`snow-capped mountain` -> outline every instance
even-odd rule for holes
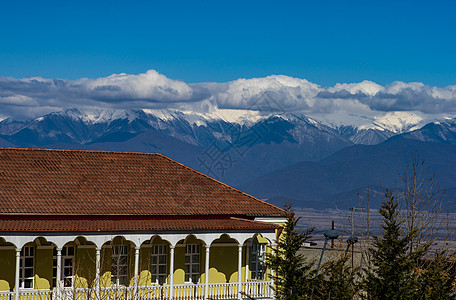
[[[356,144],[373,145],[380,143],[395,135],[411,132],[419,129],[429,123],[439,120],[439,116],[427,115],[417,112],[388,112],[381,115],[370,117],[364,115],[348,114],[340,112],[335,114],[315,115],[313,118],[319,122],[337,130],[341,135]],[[443,122],[445,122],[450,118],[443,118]]]
[[[351,126],[342,126],[337,128],[338,132],[343,136],[347,138],[355,144],[372,145],[378,144],[382,142],[395,135],[393,131],[370,128],[366,129],[362,129]]]
[[[456,119],[449,119],[442,122],[434,122],[427,124],[421,128],[404,134],[402,135],[407,138],[414,139],[427,142],[432,142],[452,144],[456,144]]]
[[[439,127],[438,140],[453,142],[455,124],[454,119],[444,120],[424,126],[425,119],[417,113],[403,112],[388,113],[384,116],[371,119],[361,116],[351,116],[354,125],[341,125],[327,120],[322,121],[319,117],[313,118],[302,115],[286,113],[265,114],[257,111],[224,109],[212,110],[205,114],[173,110],[119,110],[99,109],[89,110],[69,109],[64,111],[52,113],[26,122],[19,122],[7,119],[0,122],[0,134],[2,138],[17,146],[43,146],[62,143],[87,145],[96,143],[125,141],[138,134],[150,130],[155,130],[192,145],[206,147],[214,143],[233,143],[238,133],[248,130],[262,132],[256,143],[279,143],[286,141],[298,144],[315,143],[321,138],[329,143],[358,144],[378,144],[397,134],[406,134],[410,138],[425,140],[436,140],[429,136],[431,127]]]

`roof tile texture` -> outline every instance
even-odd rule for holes
[[[57,150],[0,148],[0,214],[7,215],[17,214],[48,215],[205,215],[218,214],[249,216],[284,216],[285,211],[215,180],[160,154],[154,154],[96,151]]]
[[[274,224],[234,218],[228,218],[226,219],[169,219],[155,220],[151,219],[137,220],[132,219],[126,220],[90,220],[90,221],[78,219],[74,220],[53,219],[7,220],[0,220],[0,232],[97,232],[99,231],[104,232],[108,231],[117,232],[146,231],[217,231],[221,230],[225,231],[230,230],[273,230],[279,227]]]

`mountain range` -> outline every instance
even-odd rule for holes
[[[406,163],[416,154],[422,156],[431,169],[437,170],[437,179],[451,193],[456,188],[454,167],[456,163],[456,119],[448,119],[421,125],[418,121],[397,123],[393,118],[390,124],[377,122],[371,126],[334,126],[327,122],[306,116],[286,113],[256,114],[247,111],[225,112],[205,115],[180,111],[142,110],[87,110],[69,109],[64,111],[51,113],[29,121],[4,120],[0,122],[0,146],[53,148],[142,152],[159,152],[217,179],[240,188],[258,197],[268,199],[277,204],[289,199],[299,207],[313,207],[318,208],[350,205],[349,201],[368,186],[391,185],[397,177],[397,173],[406,168]],[[238,117],[229,118],[225,115]]]

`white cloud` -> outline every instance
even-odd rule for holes
[[[435,87],[416,82],[408,83],[397,81],[385,86],[367,80],[357,83],[339,83],[330,87],[324,87],[306,80],[282,75],[273,75],[262,78],[240,79],[224,83],[198,83],[188,84],[182,81],[171,79],[151,69],[145,73],[135,75],[122,73],[96,79],[83,78],[75,81],[34,77],[19,79],[0,77],[0,103],[2,116],[9,116],[16,119],[33,118],[50,112],[73,108],[146,109],[169,109],[211,115],[217,114],[229,119],[232,113],[234,119],[242,118],[242,112],[254,111],[256,116],[266,113],[295,112],[317,117],[321,120],[325,116],[337,123],[342,123],[346,120],[368,120],[375,122],[385,117],[392,118],[399,115],[389,112],[411,112],[426,120],[428,115],[434,117],[439,115],[450,116],[456,115],[456,85],[444,87]]]
[[[165,108],[176,103],[196,102],[204,100],[210,96],[208,90],[199,86],[191,86],[182,81],[170,79],[154,70],[150,70],[145,73],[137,75],[121,74],[114,74],[105,78],[91,79],[84,78],[75,81],[34,77],[21,79],[7,78],[0,78],[0,104],[3,110],[2,114],[17,118],[29,118],[36,117],[38,112],[47,113],[74,107],[94,107],[118,109]],[[29,110],[19,110],[18,107],[25,105],[30,105],[34,101],[36,112]]]
[[[150,70],[145,73],[137,75],[132,75],[123,73],[119,74],[114,74],[110,76],[93,80],[87,79],[82,79],[73,83],[76,88],[80,86],[85,87],[86,97],[107,101],[141,100],[155,102],[174,102],[202,100],[202,90],[193,88],[184,82],[170,79],[154,70]]]
[[[37,101],[30,97],[23,95],[11,95],[13,96],[0,97],[0,105],[4,105],[23,106],[38,106],[39,104]]]
[[[281,75],[274,75],[263,78],[240,79],[226,83],[225,88],[213,94],[215,101],[220,108],[265,110],[269,110],[273,104],[272,109],[288,111],[299,109],[307,109],[315,105],[316,97],[321,88],[319,85],[312,83],[304,79],[300,79]]]
[[[360,93],[373,96],[379,92],[384,90],[384,87],[375,83],[371,81],[366,80],[359,83],[338,83],[333,87],[326,88],[330,93],[339,92],[344,90],[347,91],[352,94],[355,94]]]

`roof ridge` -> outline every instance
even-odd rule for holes
[[[0,150],[4,150],[3,149],[7,150],[26,151],[33,151],[64,152],[75,152],[96,153],[111,153],[117,155],[122,154],[143,155],[147,156],[158,155],[164,156],[165,155],[155,152],[141,152],[125,151],[103,150],[95,150],[73,149],[64,149],[42,148],[37,148],[23,147],[25,148],[17,147],[0,147]]]

